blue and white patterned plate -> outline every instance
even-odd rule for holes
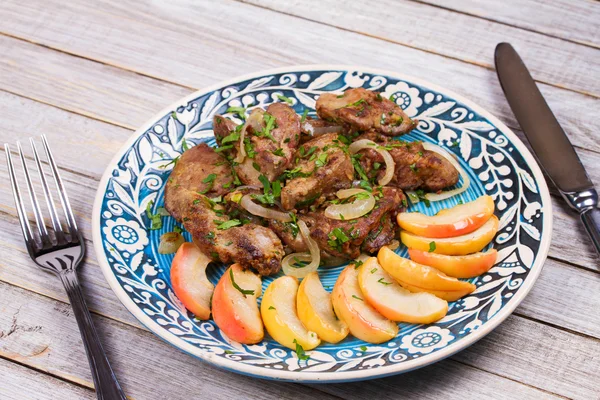
[[[548,190],[542,174],[530,153],[510,129],[480,107],[456,94],[428,83],[392,72],[334,66],[309,66],[275,70],[243,77],[199,91],[163,111],[135,133],[110,164],[100,184],[93,212],[93,236],[96,253],[105,276],[118,298],[140,322],[160,337],[183,351],[222,368],[263,378],[311,382],[360,380],[401,373],[430,364],[453,354],[483,337],[506,318],[528,293],[540,272],[549,248],[552,226],[552,211]],[[169,161],[183,153],[184,141],[196,144],[204,141],[213,146],[212,117],[232,106],[265,107],[282,95],[292,99],[295,110],[301,115],[306,109],[314,116],[315,99],[322,93],[360,87],[382,92],[402,107],[408,115],[420,121],[417,129],[401,139],[406,140],[424,140],[442,145],[456,156],[473,180],[470,188],[460,195],[427,207],[421,203],[410,207],[430,215],[442,208],[473,200],[486,192],[494,198],[501,227],[492,244],[499,252],[498,263],[487,273],[472,280],[478,287],[472,294],[451,304],[447,316],[437,323],[429,325],[400,324],[399,335],[390,342],[374,345],[350,337],[338,344],[324,344],[309,353],[309,360],[299,360],[295,352],[281,346],[267,336],[263,342],[248,346],[233,342],[223,335],[213,322],[196,320],[182,305],[171,290],[169,271],[173,255],[160,255],[157,251],[160,234],[173,230],[175,220],[164,216],[162,230],[150,230],[146,209],[149,201],[153,212],[163,204],[163,190],[172,166]],[[342,267],[319,270],[323,283],[330,291]],[[216,284],[225,266],[209,267],[209,279]],[[407,250],[402,246],[396,252],[407,257]],[[273,280],[269,277],[263,280],[263,289]]]

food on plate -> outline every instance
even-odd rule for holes
[[[209,255],[213,260],[228,263],[237,263],[245,268],[252,267],[265,276],[280,270],[284,251],[280,240],[271,229],[252,223],[242,224],[241,218],[232,218],[230,213],[224,207],[222,196],[228,192],[233,180],[230,167],[226,166],[227,160],[213,149],[205,144],[199,144],[184,152],[174,168],[167,182],[165,190],[165,208],[176,220],[182,223],[185,228],[192,236],[194,242],[204,254]]]
[[[337,343],[344,339],[349,333],[349,329],[346,323],[336,317],[334,313],[331,298],[331,294],[324,289],[322,285],[317,272],[310,272],[302,281],[299,287],[296,300],[298,316],[303,324],[307,329],[316,333],[321,340],[331,343]]]
[[[393,321],[425,324],[434,322],[444,317],[448,310],[448,302],[426,292],[413,293],[400,285],[381,267],[375,257],[371,257],[360,266],[358,273],[358,282],[365,300],[385,317]]]
[[[408,144],[389,138],[409,131],[417,125],[398,105],[375,92],[359,88],[346,90],[343,94],[323,94],[317,101],[317,119],[297,114],[285,97],[263,109],[257,106],[228,108],[225,115],[214,115],[213,126],[218,148],[211,148],[204,144],[189,148],[176,160],[165,190],[165,208],[192,236],[194,243],[214,261],[239,264],[242,268],[253,268],[262,275],[272,275],[285,268],[286,272],[301,278],[322,263],[331,264],[353,259],[362,252],[373,254],[382,246],[390,244],[399,237],[393,220],[408,205],[402,187],[439,191],[456,183],[459,173],[444,158],[423,149],[420,141]],[[307,263],[310,267],[301,271],[298,265]]]
[[[389,185],[405,190],[425,189],[435,192],[454,185],[458,182],[459,174],[456,168],[447,160],[434,151],[425,150],[423,142],[407,142],[392,139],[376,132],[371,131],[363,134],[356,140],[369,140],[388,151],[395,164],[393,175]],[[380,166],[384,161],[382,156],[372,146],[359,152],[359,162],[366,175],[370,178],[380,179],[386,173]]]
[[[302,350],[312,350],[320,344],[320,340],[316,333],[308,330],[302,323],[297,314],[296,300],[298,289],[298,281],[295,277],[287,276],[283,276],[274,280],[266,289],[261,304],[261,313],[264,324],[271,337],[282,345],[294,350],[301,346]]]
[[[495,264],[497,257],[497,250],[491,249],[485,252],[480,252],[463,256],[450,256],[414,249],[408,249],[409,255],[414,262],[435,268],[449,276],[457,278],[471,278],[485,273]]]
[[[449,238],[467,234],[474,231],[480,227],[491,218],[494,212],[494,202],[491,196],[485,195],[473,201],[442,210],[432,217],[418,212],[402,213],[398,214],[397,221],[400,227],[404,230],[416,235],[433,238]]]
[[[195,314],[196,318],[203,320],[209,319],[211,312],[211,298],[213,294],[214,286],[206,277],[206,269],[211,260],[199,250],[197,246],[187,241],[180,246],[172,262],[170,273],[172,287],[175,294],[189,311]]]
[[[358,272],[354,265],[348,265],[339,276],[334,286],[332,293],[332,302],[336,315],[347,324],[352,335],[360,339],[370,343],[382,343],[395,337],[398,332],[398,328],[397,324],[384,317],[366,301],[359,285],[358,278]]]
[[[448,301],[454,301],[474,291],[476,287],[474,284],[451,277],[436,269],[425,265],[422,265],[408,259],[402,257],[385,247],[381,247],[377,256],[379,263],[388,274],[393,277],[396,281],[409,290],[415,292],[429,292],[435,294]]]
[[[323,93],[316,102],[317,113],[322,119],[346,125],[352,130],[361,131],[373,130],[389,136],[396,136],[407,133],[417,125],[417,121],[413,120],[394,102],[378,93],[361,88],[347,89],[343,94]]]
[[[184,237],[178,232],[168,232],[162,235],[161,234],[158,250],[159,254],[171,254],[176,252],[185,241]]]
[[[238,264],[233,264],[228,268],[220,279],[215,288],[212,300],[213,319],[219,328],[231,339],[244,344],[254,344],[260,342],[264,336],[263,322],[258,307],[257,300],[261,293],[261,278],[249,270],[245,270]]]
[[[424,251],[428,251],[446,255],[465,255],[481,251],[485,247],[492,241],[498,229],[499,221],[497,217],[493,215],[480,227],[474,231],[463,235],[446,238],[425,237],[416,235],[406,231],[402,231],[400,235],[401,242],[408,247]]]

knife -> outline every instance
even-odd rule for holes
[[[499,43],[495,50],[495,62],[497,74],[503,91],[514,114],[530,144],[539,163],[570,206],[578,212],[587,232],[600,256],[600,211],[597,207],[598,201],[598,195],[581,162],[565,133],[540,92],[524,63],[510,43]]]

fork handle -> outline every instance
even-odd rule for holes
[[[69,269],[59,274],[59,275],[66,290],[78,324],[90,366],[98,400],[114,400],[127,399],[119,384],[107,358],[94,325],[88,308],[75,270]]]

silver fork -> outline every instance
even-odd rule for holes
[[[47,228],[30,176],[20,143],[17,144],[37,228],[37,237],[35,236],[30,224],[23,199],[16,177],[9,145],[5,145],[9,174],[18,215],[26,246],[32,260],[40,267],[57,275],[61,280],[66,290],[79,327],[92,373],[98,399],[107,400],[127,399],[124,394],[109,363],[100,341],[82,292],[76,273],[76,269],[85,256],[85,243],[75,221],[67,195],[45,135],[42,135],[43,147],[58,191],[60,203],[66,217],[66,230],[62,227],[58,213],[41,164],[33,138],[29,138],[49,213],[52,231]]]

